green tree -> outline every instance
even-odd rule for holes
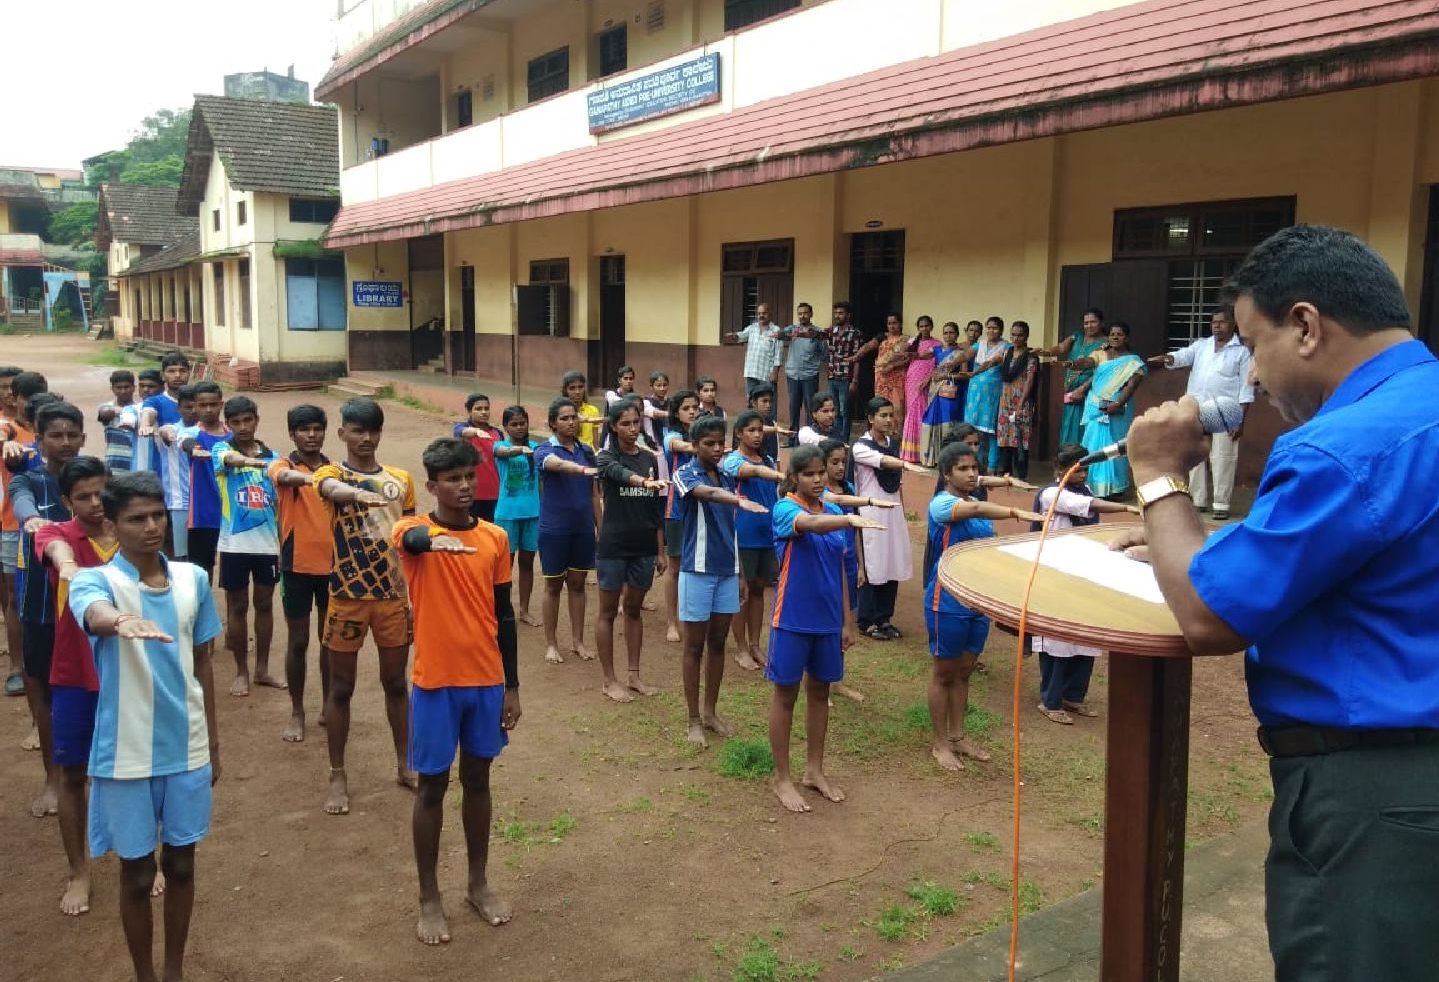
[[[184,165],[184,158],[178,154],[160,160],[151,162],[133,162],[119,174],[119,183],[123,184],[179,187]]]
[[[73,246],[79,245],[93,238],[98,218],[98,204],[94,201],[76,203],[69,206],[51,216],[47,234],[48,241]]]
[[[174,179],[161,179],[152,172],[142,170],[135,174],[138,165],[165,163],[173,158],[183,161],[187,144],[191,112],[189,108],[177,109],[162,109],[143,119],[137,131],[124,148],[109,151],[90,159],[86,176],[87,184],[95,188],[102,183],[139,183],[153,185],[179,185],[179,170],[175,169]],[[126,174],[143,178],[131,181]],[[168,176],[168,170],[160,172]]]

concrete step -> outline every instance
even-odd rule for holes
[[[353,395],[380,398],[392,394],[392,387],[385,381],[350,375],[340,379],[330,385],[331,390]]]

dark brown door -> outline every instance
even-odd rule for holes
[[[626,313],[625,274],[625,257],[621,255],[608,255],[600,258],[599,330],[600,334],[596,364],[592,365],[590,383],[593,388],[609,389],[615,387],[617,370],[625,363],[626,353],[625,327]]]
[[[476,324],[475,301],[475,278],[473,266],[464,266],[461,270],[461,299],[462,331],[457,371],[472,372],[476,371]]]
[[[1439,184],[1430,187],[1428,216],[1424,249],[1424,261],[1420,303],[1418,337],[1426,343],[1432,351],[1439,353]]]
[[[866,340],[883,334],[887,315],[891,312],[903,313],[903,271],[905,247],[905,232],[901,230],[852,234],[850,245],[850,302],[852,306],[852,320]],[[868,358],[858,366],[855,407],[863,407],[873,394],[873,358]]]

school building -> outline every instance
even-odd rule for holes
[[[566,368],[584,368],[600,389],[622,362],[683,381],[705,372],[721,379],[723,402],[738,403],[743,349],[720,343],[766,300],[781,324],[806,300],[825,321],[832,300],[851,299],[861,328],[877,333],[888,310],[961,322],[994,314],[1031,323],[1041,344],[1073,332],[1090,304],[1132,324],[1136,349],[1150,355],[1204,335],[1224,277],[1264,236],[1294,221],[1336,224],[1365,236],[1399,273],[1426,340],[1439,336],[1439,9],[1431,0],[1037,0],[999,5],[943,0],[462,0],[360,0],[339,21],[340,55],[315,92],[339,106],[342,207],[324,243],[345,253],[350,370],[432,369],[515,387],[552,387]],[[1281,423],[1264,405],[1251,415],[1240,472],[1253,477]],[[1144,405],[1182,392],[1183,374],[1159,372],[1140,388]],[[1059,385],[1048,385],[1049,422],[1057,421]]]

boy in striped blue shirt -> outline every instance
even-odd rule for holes
[[[211,648],[220,628],[206,573],[191,564],[168,561],[162,554],[168,522],[164,493],[154,473],[133,472],[115,477],[102,493],[105,515],[113,524],[120,554],[108,565],[79,571],[69,585],[69,609],[90,636],[99,682],[95,729],[88,766],[91,783],[89,840],[92,857],[113,851],[119,854],[121,919],[137,980],[153,979],[151,890],[157,873],[154,849],[157,836],[163,843],[160,864],[166,876],[164,979],[180,979],[194,898],[194,849],[209,831],[212,785],[220,776]]]

